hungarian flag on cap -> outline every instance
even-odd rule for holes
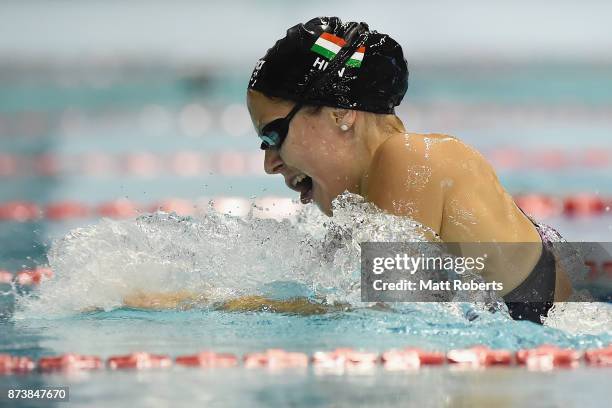
[[[324,32],[318,38],[311,48],[311,50],[330,60],[334,58],[335,56],[346,43],[343,39],[330,33]],[[365,51],[365,46],[360,46],[354,53],[346,63],[347,66],[356,67],[360,67]]]

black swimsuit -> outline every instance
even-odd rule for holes
[[[553,304],[555,290],[556,272],[555,258],[549,241],[544,235],[536,222],[523,212],[535,226],[542,240],[542,251],[539,260],[527,278],[518,286],[503,297],[508,309],[511,317],[516,320],[528,320],[541,324],[540,315],[546,315]]]

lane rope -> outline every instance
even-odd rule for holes
[[[26,222],[39,220],[52,221],[68,221],[77,219],[102,217],[115,218],[130,218],[141,214],[159,210],[187,216],[207,211],[209,204],[217,211],[239,216],[246,215],[253,207],[253,215],[257,217],[270,218],[280,218],[289,216],[297,212],[302,205],[293,198],[268,196],[254,199],[226,196],[209,199],[188,200],[177,198],[172,198],[149,204],[138,203],[127,199],[120,199],[94,204],[68,200],[41,204],[29,201],[14,201],[0,202],[0,221]],[[611,215],[612,198],[590,193],[579,193],[565,196],[557,196],[542,194],[532,194],[516,195],[514,199],[517,205],[529,214],[537,218],[546,218],[558,216],[573,217],[590,217]]]
[[[378,366],[390,371],[407,370],[416,370],[422,367],[449,367],[482,369],[492,367],[524,367],[530,370],[545,371],[562,368],[569,369],[583,366],[612,368],[612,344],[602,348],[590,349],[584,351],[544,344],[534,348],[524,349],[513,352],[508,350],[492,349],[482,344],[468,348],[451,350],[447,352],[429,351],[411,347],[390,350],[379,353],[355,350],[351,348],[340,348],[330,351],[318,351],[310,355],[300,352],[287,351],[280,348],[245,354],[241,358],[235,354],[204,351],[195,354],[173,357],[145,352],[134,352],[129,354],[109,356],[106,360],[98,356],[71,353],[42,357],[36,361],[26,356],[0,354],[0,374],[22,374],[32,372],[48,373],[53,372],[67,372],[79,370],[126,370],[162,369],[177,366],[213,369],[240,367],[247,369],[262,368],[272,370],[313,367],[318,373],[333,372],[348,373],[373,369]]]

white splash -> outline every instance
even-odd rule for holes
[[[549,311],[546,317],[543,318],[544,325],[561,330],[571,334],[590,334],[595,335],[603,333],[609,333],[612,329],[612,305],[607,303],[599,302],[593,302],[589,295],[581,301],[556,303]]]
[[[275,282],[288,282],[303,295],[326,302],[345,302],[359,307],[368,305],[360,300],[360,242],[426,242],[426,236],[434,236],[431,230],[407,217],[396,217],[382,212],[356,195],[345,193],[333,202],[334,217],[326,217],[312,205],[305,206],[294,218],[280,221],[256,218],[251,214],[243,218],[218,213],[214,211],[195,217],[185,217],[160,212],[130,220],[102,220],[97,224],[73,230],[63,238],[54,242],[48,254],[49,264],[56,276],[52,279],[46,280],[30,295],[18,296],[14,319],[49,317],[75,314],[93,308],[108,310],[121,307],[125,296],[138,292],[162,292],[187,291],[203,294],[211,303],[251,294],[264,294],[270,297]],[[567,303],[555,306],[546,320],[545,325],[572,333],[594,333],[609,332],[612,327],[612,306],[600,303]],[[433,320],[444,316],[462,319],[464,314],[458,303],[418,304],[413,302],[409,307],[428,309]],[[488,314],[484,305],[476,308],[478,314]],[[394,304],[392,308],[402,310],[403,304]]]
[[[97,224],[73,230],[63,238],[54,242],[48,254],[49,264],[55,274],[54,279],[43,282],[33,294],[17,297],[18,309],[14,317],[70,314],[94,308],[108,310],[122,306],[124,297],[137,292],[165,292],[188,291],[203,295],[210,303],[243,295],[264,293],[271,282],[294,282],[311,291],[313,297],[323,297],[330,301],[359,302],[360,262],[359,243],[366,241],[424,241],[427,228],[406,217],[399,218],[383,213],[356,195],[346,193],[334,201],[334,217],[328,218],[311,205],[307,206],[291,220],[258,219],[251,215],[241,218],[210,211],[198,217],[184,217],[161,212],[128,220],[103,220]]]

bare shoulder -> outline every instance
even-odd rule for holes
[[[444,194],[446,187],[442,181],[447,173],[444,157],[453,154],[445,151],[453,148],[440,148],[444,144],[457,144],[456,139],[446,135],[409,133],[391,136],[377,148],[368,170],[364,191],[365,197],[381,209],[396,215],[408,216],[438,233],[440,229],[444,202]]]
[[[478,151],[454,136],[435,133],[425,134],[410,133],[403,135],[394,135],[380,145],[374,155],[368,171],[364,194],[368,200],[384,210],[394,214],[408,216],[429,227],[439,234],[442,228],[444,212],[447,205],[446,201],[453,198],[457,190],[469,189],[478,180],[496,178],[492,168]]]
[[[406,163],[407,159],[411,163],[425,164],[441,168],[456,163],[462,159],[472,159],[479,160],[483,158],[476,150],[456,137],[447,134],[433,133],[426,134],[414,133],[408,133],[403,135],[394,135],[381,144],[375,153],[372,165],[383,168],[397,161]]]
[[[425,134],[413,133],[408,133],[404,135],[395,135],[389,138],[379,146],[373,157],[368,174],[371,185],[379,185],[387,180],[405,184],[407,178],[412,180],[419,175],[431,182],[441,183],[448,178],[458,182],[457,178],[466,177],[472,177],[479,174],[484,170],[491,171],[491,167],[486,160],[478,151],[454,136],[436,133]],[[407,187],[414,184],[409,181]]]

